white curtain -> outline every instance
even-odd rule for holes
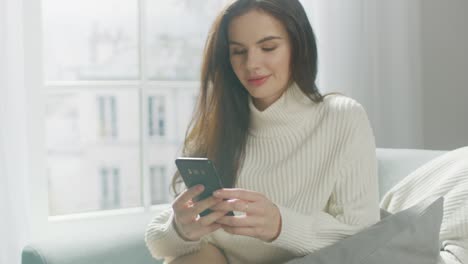
[[[29,238],[29,194],[28,190],[27,131],[26,88],[24,84],[23,5],[23,0],[0,0],[0,264],[15,264],[20,263],[21,255],[21,250]]]
[[[409,148],[423,148],[422,127],[422,110],[420,42],[420,1],[395,0],[389,1],[361,0],[302,0],[314,28],[317,37],[319,53],[319,71],[318,80],[319,88],[324,92],[339,91],[359,101],[366,109],[374,129],[378,147]]]

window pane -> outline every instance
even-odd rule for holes
[[[107,90],[97,90],[49,93],[47,97],[46,136],[49,185],[49,197],[50,215],[58,215],[91,211],[109,209],[136,207],[141,206],[139,140],[138,95],[137,91]]]
[[[195,102],[194,98],[198,91],[196,84],[192,86],[155,87],[145,90],[144,111],[145,142],[144,146],[146,160],[145,169],[148,174],[152,204],[158,204],[168,202],[172,200],[172,192],[168,192],[172,177],[176,170],[174,160],[179,154],[182,145],[186,130],[192,114]]]
[[[158,204],[167,203],[172,200],[169,194],[169,183],[170,177],[167,173],[166,166],[164,165],[150,165],[149,171],[151,195],[151,204],[155,205]]]
[[[50,81],[95,80],[112,80],[135,79],[139,78],[138,67],[138,16],[137,1],[115,0],[102,0],[98,1],[86,0],[77,1],[63,0],[43,0],[44,46],[45,80]]]
[[[202,54],[204,45],[210,25],[213,21],[217,11],[222,7],[226,0],[204,0],[202,5],[199,1],[187,0],[166,0],[164,1],[147,1],[147,21],[146,26],[147,30],[146,34],[147,66],[149,78],[155,80],[198,80],[200,74]]]

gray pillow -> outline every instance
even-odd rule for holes
[[[427,199],[414,206],[396,213],[391,214],[382,209],[381,214],[383,219],[374,225],[363,230],[354,235],[344,239],[332,245],[319,250],[309,255],[289,261],[287,264],[369,264],[377,263],[382,264],[408,263],[417,264],[425,264],[436,263],[439,253],[439,235],[443,212],[443,204],[444,198],[440,197],[434,201],[434,199]]]
[[[391,213],[382,208],[380,208],[380,216],[381,220],[388,216],[392,215]]]

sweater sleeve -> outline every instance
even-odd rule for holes
[[[351,128],[345,134],[347,144],[343,164],[339,169],[334,187],[328,202],[328,207],[322,211],[314,211],[308,214],[300,213],[293,209],[278,205],[282,218],[282,227],[281,232],[277,239],[271,242],[272,244],[285,249],[297,256],[307,255],[321,248],[328,246],[356,233],[365,228],[374,224],[380,220],[377,167],[377,163],[374,136],[366,114],[361,105],[351,111],[352,115],[349,119]]]
[[[152,256],[157,259],[168,258],[174,258],[198,251],[201,247],[202,239],[198,241],[187,241],[180,237],[175,229],[173,221],[173,212],[172,208],[169,208],[153,218],[153,219],[148,226],[145,233],[145,242]]]

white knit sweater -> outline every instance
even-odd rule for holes
[[[305,255],[336,242],[380,221],[376,152],[374,136],[364,108],[353,99],[339,95],[327,96],[323,103],[315,103],[305,96],[296,84],[293,84],[279,99],[264,111],[257,110],[250,98],[251,122],[246,148],[246,158],[240,171],[236,187],[261,192],[279,207],[282,219],[282,226],[280,236],[272,242],[265,242],[251,237],[229,234],[220,229],[204,237],[199,242],[188,242],[179,237],[173,226],[173,211],[169,209],[156,216],[149,225],[146,234],[146,243],[153,257],[158,258],[183,255],[198,250],[203,243],[210,242],[223,249],[230,264],[247,263],[281,263],[295,257]]]

